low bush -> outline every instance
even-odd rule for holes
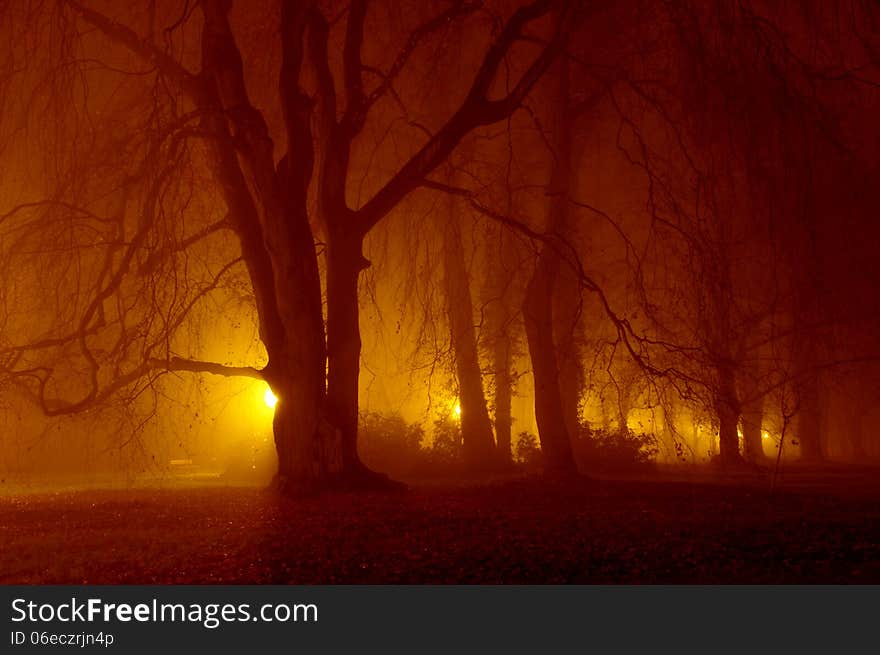
[[[527,470],[532,471],[536,471],[540,469],[542,464],[542,454],[538,438],[534,434],[523,431],[517,437],[515,442],[513,456],[514,462],[522,466]]]
[[[411,474],[420,464],[425,456],[423,445],[425,434],[420,425],[407,423],[399,414],[386,415],[373,412],[363,412],[360,416],[358,446],[360,455],[365,464],[375,470],[399,476]]]
[[[646,469],[652,466],[654,459],[659,452],[659,444],[654,434],[634,433],[631,429],[619,430],[595,429],[583,424],[572,443],[575,459],[580,469],[585,471],[596,470],[611,470],[620,471]]]

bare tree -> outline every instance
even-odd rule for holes
[[[456,1],[419,21],[383,70],[363,61],[369,6],[364,0],[355,0],[344,9],[345,26],[340,41],[341,63],[335,61],[334,23],[319,3],[284,0],[274,17],[281,53],[276,99],[282,121],[254,105],[245,81],[247,64],[236,40],[228,1],[206,0],[198,4],[202,27],[191,18],[195,7],[186,2],[162,29],[155,12],[132,12],[132,23],[76,0],[62,0],[52,14],[64,27],[72,51],[61,57],[58,70],[70,70],[83,61],[74,49],[100,54],[101,40],[155,83],[140,108],[148,118],[149,146],[130,149],[130,156],[142,158],[143,171],[119,191],[119,228],[95,282],[73,292],[93,298],[69,319],[59,313],[57,329],[43,339],[5,349],[4,372],[32,390],[46,413],[71,413],[96,405],[111,395],[169,371],[191,371],[265,378],[279,398],[274,421],[281,487],[295,489],[389,484],[386,478],[363,467],[357,453],[358,382],[360,359],[358,279],[369,263],[363,255],[363,239],[440,165],[469,131],[502,120],[514,112],[556,56],[573,23],[574,3],[537,0],[512,11],[487,43],[459,105],[356,208],[349,205],[353,147],[377,108],[400,101],[394,86],[423,44],[478,11],[479,5]],[[223,265],[194,295],[201,299],[239,264],[245,269],[256,308],[259,336],[268,357],[265,366],[229,366],[178,355],[173,336],[198,300],[178,305],[179,314],[156,329],[154,305],[139,305],[144,294],[128,297],[126,283],[132,274],[158,266],[225,230],[235,234],[240,254]],[[201,176],[202,165],[226,208],[224,217],[155,248],[156,227],[171,207],[164,190],[181,182],[180,171],[193,171],[192,179]],[[134,304],[151,329],[150,341],[136,354],[123,344],[105,358],[97,356],[92,342],[106,324],[105,304],[115,297]],[[58,346],[55,356],[72,347],[84,363],[89,388],[80,399],[54,397],[58,371],[20,356]],[[52,200],[41,201],[42,219],[51,223],[62,208],[68,222],[103,220],[88,195],[102,193],[97,174],[75,203],[59,190]],[[122,227],[131,216],[128,188],[142,195],[141,217],[133,233]],[[515,57],[521,73],[499,94],[499,73]],[[326,336],[318,253],[326,247]],[[199,52],[188,51],[183,33],[199,42]],[[138,86],[136,75],[119,74],[123,85]],[[74,173],[91,174],[84,161],[68,167]],[[20,216],[33,207],[24,203],[4,216]],[[72,100],[89,113],[88,98],[72,94]],[[121,120],[117,127],[122,138],[133,128]],[[320,224],[325,243],[316,245],[314,230]],[[112,77],[116,68],[108,61],[103,74]],[[540,34],[526,35],[528,28],[541,24]]]
[[[535,411],[546,470],[553,474],[569,474],[577,471],[572,454],[570,429],[566,421],[560,370],[560,354],[555,338],[558,321],[554,320],[553,306],[562,263],[555,249],[545,244],[540,249],[534,271],[527,287],[523,307],[523,312],[535,387]],[[557,87],[556,105],[559,113],[554,131],[554,160],[548,191],[549,196],[545,234],[567,238],[570,206],[569,201],[573,176],[572,123],[568,64],[563,58],[554,76]]]
[[[446,200],[449,212],[446,216],[443,237],[445,270],[444,280],[452,350],[459,390],[460,415],[463,451],[466,465],[473,470],[491,468],[495,463],[495,442],[484,393],[475,326],[473,305],[462,237],[461,219],[456,195],[449,195]]]

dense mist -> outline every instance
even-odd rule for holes
[[[711,465],[712,472],[777,470],[791,462],[871,464],[880,456],[880,370],[876,194],[880,140],[877,7],[870,3],[814,2],[391,2],[99,2],[7,0],[0,5],[0,469],[5,485],[193,480],[270,484],[293,494],[331,488],[392,488],[401,480],[460,477],[477,480],[540,472],[551,478]]]

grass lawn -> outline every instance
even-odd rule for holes
[[[582,480],[553,484],[517,479],[485,485],[442,484],[415,486],[403,495],[351,494],[292,500],[261,489],[217,486],[86,490],[0,496],[0,583],[16,583],[301,583],[880,583],[880,485],[871,474],[852,485],[845,476],[805,475],[770,497],[766,484],[753,481],[716,483],[701,479]]]

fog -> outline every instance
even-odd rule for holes
[[[880,455],[880,393],[877,194],[880,98],[875,6],[845,3],[516,2],[234,3],[192,3],[0,2],[0,474],[8,490],[58,485],[221,484],[271,485],[290,494],[337,488],[380,488],[432,479],[486,480],[519,475],[650,475],[699,468],[719,476],[734,470],[767,475],[789,465],[872,465]]]

